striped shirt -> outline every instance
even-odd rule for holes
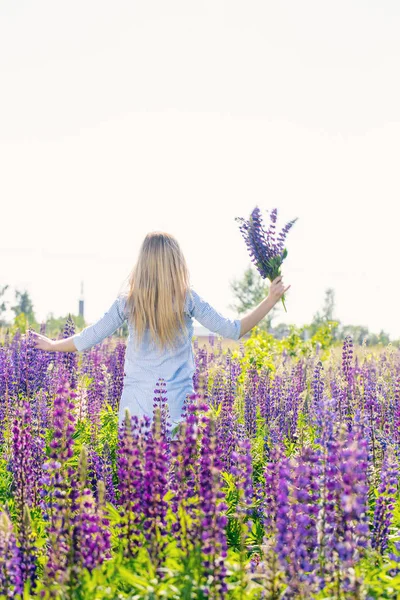
[[[139,349],[134,348],[133,341],[135,333],[132,324],[128,321],[129,334],[126,349],[124,367],[124,381],[119,410],[119,422],[123,420],[127,407],[131,415],[152,417],[156,385],[159,376],[165,380],[171,423],[175,424],[180,421],[186,394],[194,394],[193,383],[195,368],[192,344],[193,330],[193,318],[210,330],[225,338],[238,340],[240,336],[241,323],[240,319],[232,320],[221,315],[191,287],[186,296],[184,307],[184,312],[187,334],[183,342],[173,351],[162,351],[154,346],[147,327]],[[80,352],[87,350],[115,332],[127,319],[125,295],[120,295],[100,319],[72,337],[76,349]]]

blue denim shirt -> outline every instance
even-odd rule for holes
[[[174,352],[162,351],[154,346],[147,327],[139,349],[134,349],[133,342],[135,333],[132,325],[128,322],[129,333],[125,355],[124,372],[124,382],[119,411],[119,422],[123,420],[127,407],[132,415],[143,416],[144,414],[151,417],[153,412],[154,392],[158,378],[162,377],[166,383],[166,391],[172,425],[181,421],[181,415],[186,394],[193,394],[193,376],[195,369],[192,344],[193,330],[193,318],[210,330],[226,338],[238,340],[240,336],[241,323],[240,319],[233,320],[222,316],[191,287],[185,299],[184,314],[188,332],[186,337]],[[126,309],[126,295],[120,295],[100,319],[73,336],[73,342],[79,352],[89,349],[117,330],[127,318]]]

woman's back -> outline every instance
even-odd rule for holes
[[[120,422],[124,417],[126,408],[134,415],[152,417],[157,380],[163,377],[167,386],[166,391],[172,424],[180,421],[186,396],[193,393],[193,376],[195,369],[192,347],[193,327],[193,317],[210,330],[226,338],[237,340],[259,322],[285,292],[280,276],[272,282],[273,294],[264,301],[243,319],[232,320],[224,317],[202,298],[197,293],[190,285],[189,271],[178,241],[169,233],[156,231],[148,233],[142,243],[137,261],[129,279],[129,292],[118,296],[109,309],[97,322],[65,340],[51,341],[39,335],[38,345],[43,349],[66,351],[83,351],[92,347],[117,330],[127,319],[129,331],[124,367],[124,382],[119,411]],[[180,339],[182,330],[186,334]]]
[[[152,416],[157,379],[161,377],[166,381],[166,391],[172,425],[180,421],[186,395],[193,393],[193,376],[195,369],[192,345],[193,329],[193,318],[212,331],[230,339],[239,339],[241,323],[240,319],[232,320],[224,317],[209,304],[191,287],[187,292],[184,305],[184,317],[187,333],[174,350],[162,350],[156,346],[151,338],[149,328],[144,331],[140,345],[135,347],[135,328],[128,318],[127,307],[127,296],[119,295],[108,311],[94,324],[72,337],[78,351],[86,350],[113,333],[127,320],[129,333],[124,364],[124,385],[119,408],[119,417],[120,423],[125,416],[125,408],[129,409],[131,415],[144,416]]]

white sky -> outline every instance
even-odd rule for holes
[[[322,305],[327,286],[336,290],[336,316],[344,322],[367,325],[377,333],[382,327],[394,337],[400,337],[398,264],[400,132],[400,4],[394,0],[298,1],[172,0],[110,1],[88,0],[11,2],[0,2],[0,283],[30,291],[38,318],[76,312],[81,280],[85,284],[86,320],[97,320],[110,306],[133,265],[146,232],[159,229],[174,233],[183,248],[197,292],[226,316],[237,317],[227,306],[233,301],[228,282],[241,275],[250,262],[235,216],[247,216],[257,203],[264,213],[277,205],[282,225],[291,218],[300,217],[288,237],[284,281],[292,286],[287,299],[288,315],[281,311],[275,322],[307,323]]]

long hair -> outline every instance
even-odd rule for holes
[[[178,243],[174,236],[165,232],[155,231],[147,234],[142,243],[137,261],[129,277],[129,287],[126,304],[127,318],[134,328],[135,336],[134,342],[138,347],[148,326],[152,341],[162,350],[169,349],[173,350],[187,332],[184,315],[184,305],[186,295],[190,288],[190,278],[188,269],[184,256]]]

